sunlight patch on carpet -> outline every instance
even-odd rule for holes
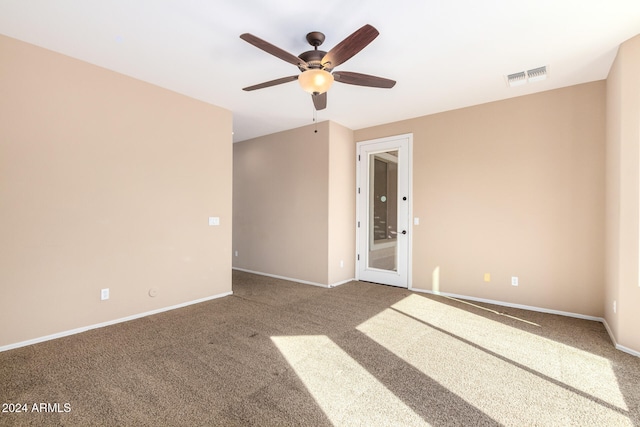
[[[322,336],[284,336],[271,338],[274,343],[309,391],[326,415],[334,425],[389,425],[426,426],[426,422],[328,337]]]
[[[448,389],[499,422],[509,424],[534,420],[542,424],[573,424],[577,421],[592,425],[631,425],[626,404],[609,361],[596,355],[472,313],[413,294],[407,297],[358,326],[358,330]],[[522,420],[504,419],[504,406],[517,407]],[[581,413],[592,415],[589,419],[581,419]],[[593,412],[599,415],[593,419]]]

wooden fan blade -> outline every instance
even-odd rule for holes
[[[333,48],[323,57],[322,62],[323,67],[328,71],[345,62],[359,52],[378,36],[379,32],[372,26],[368,24],[362,27],[349,36]]]
[[[322,110],[326,108],[327,104],[327,92],[325,92],[321,94],[316,94],[312,95],[313,102],[316,110]]]
[[[333,75],[335,81],[347,84],[371,87],[384,88],[391,88],[397,83],[393,80],[354,72],[334,72]]]
[[[308,64],[303,60],[296,56],[287,52],[282,49],[275,46],[253,35],[248,33],[244,33],[239,37],[244,40],[258,48],[279,58],[285,61],[304,69],[308,69]]]
[[[251,91],[264,88],[273,86],[293,81],[298,79],[298,75],[293,75],[295,76],[290,76],[277,79],[266,82],[243,88],[244,91]]]

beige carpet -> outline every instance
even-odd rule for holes
[[[601,323],[501,307],[469,303],[356,281],[330,290],[234,271],[234,295],[220,299],[52,341],[0,353],[0,404],[27,404],[27,413],[0,413],[0,425],[139,426],[183,425],[258,426],[403,425],[466,426],[496,425],[523,426],[640,426],[640,359],[614,349]],[[54,412],[34,412],[35,405]]]

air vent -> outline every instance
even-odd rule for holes
[[[525,71],[517,73],[508,75],[507,78],[508,85],[511,87],[522,85],[526,83],[526,74]]]
[[[522,85],[528,83],[545,80],[547,77],[547,66],[543,66],[537,68],[512,74],[506,76],[507,86],[512,87]]]
[[[547,76],[547,71],[546,66],[542,66],[544,67],[541,67],[530,70],[527,71],[528,79],[529,82],[533,82],[538,81],[545,80]]]

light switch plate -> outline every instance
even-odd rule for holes
[[[220,225],[220,218],[218,217],[209,217],[209,225],[212,226],[216,226]]]

